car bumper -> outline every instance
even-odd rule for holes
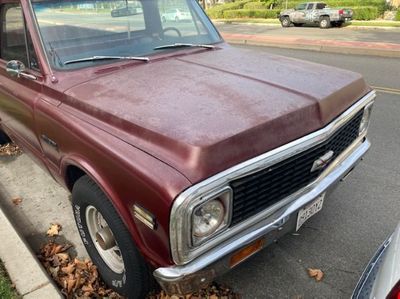
[[[351,22],[352,21],[352,17],[350,16],[341,16],[340,19],[340,21],[345,22]]]
[[[247,233],[242,235],[234,240],[230,240],[211,250],[189,263],[181,266],[175,266],[158,268],[154,272],[154,276],[165,291],[170,294],[186,294],[198,290],[212,281],[215,277],[219,276],[228,271],[238,264],[232,265],[232,257],[237,253],[248,246],[257,243],[258,252],[261,248],[265,248],[282,236],[296,229],[297,217],[299,210],[311,203],[322,194],[326,192],[330,192],[341,180],[345,179],[368,150],[370,146],[370,142],[365,138],[355,142],[342,156],[338,157],[335,166],[326,176],[310,189],[288,204],[253,226],[248,229]],[[247,255],[241,262],[252,255]]]

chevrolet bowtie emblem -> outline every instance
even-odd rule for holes
[[[328,165],[328,164],[332,159],[334,155],[334,152],[331,150],[329,151],[315,161],[314,162],[310,172],[314,172],[323,168]]]

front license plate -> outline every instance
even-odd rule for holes
[[[299,211],[298,214],[297,220],[296,231],[298,231],[303,224],[310,218],[321,210],[323,206],[324,196],[325,198],[325,193],[323,193],[309,205]]]

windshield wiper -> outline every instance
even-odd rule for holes
[[[153,48],[153,50],[157,50],[173,48],[178,48],[193,47],[197,47],[209,49],[214,49],[215,47],[215,46],[207,44],[200,44],[182,43],[175,43],[173,44],[169,44],[160,46]]]
[[[64,65],[76,63],[92,61],[105,60],[113,60],[111,59],[120,60],[135,60],[147,62],[149,61],[149,58],[148,57],[144,57],[124,56],[92,56],[90,57],[83,58],[72,60],[66,61],[63,63]]]

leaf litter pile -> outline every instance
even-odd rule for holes
[[[15,144],[11,143],[6,143],[8,144],[2,145],[0,147],[0,156],[16,156],[21,154],[22,152],[20,148]]]
[[[56,242],[56,238],[61,230],[61,225],[52,223],[47,233],[50,238],[47,244],[46,244],[40,249],[39,258],[47,271],[58,285],[61,289],[62,294],[64,294],[67,299],[90,298],[108,298],[112,299],[123,298],[114,291],[106,287],[106,285],[101,280],[96,266],[88,259],[82,260],[72,257],[69,250],[72,246],[68,244],[59,244]]]
[[[111,289],[109,289],[101,279],[96,266],[89,259],[81,260],[72,256],[71,251],[72,245],[66,244],[60,244],[56,242],[57,237],[62,229],[61,225],[56,223],[52,223],[47,232],[48,242],[41,247],[38,257],[41,262],[47,271],[61,289],[61,293],[68,299],[100,298],[119,299],[125,298]],[[203,289],[198,292],[184,296],[172,295],[167,295],[164,291],[158,292],[153,292],[148,295],[146,299],[240,299],[239,295],[235,293],[229,288],[223,286],[213,282],[208,288]]]
[[[146,299],[239,299],[241,298],[239,294],[233,292],[233,290],[220,284],[213,282],[208,288],[200,290],[199,292],[191,294],[184,296],[173,295],[169,296],[163,291],[157,294],[149,294]]]

